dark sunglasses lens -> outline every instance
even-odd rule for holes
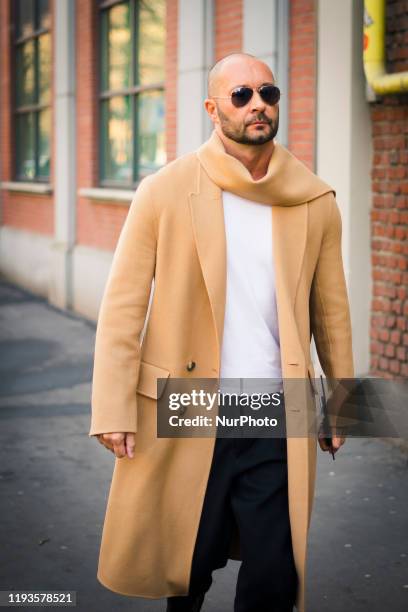
[[[280,91],[278,87],[270,85],[266,85],[261,87],[259,91],[260,95],[264,102],[270,105],[276,105],[280,98]]]
[[[252,88],[245,87],[241,87],[232,91],[231,96],[231,100],[234,106],[239,108],[245,106],[250,100],[253,94]]]

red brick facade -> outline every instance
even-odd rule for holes
[[[14,181],[14,161],[15,157],[13,121],[13,95],[12,88],[13,82],[11,77],[13,68],[13,40],[14,32],[11,12],[11,3],[3,0],[0,4],[0,46],[2,50],[0,57],[0,105],[1,113],[0,117],[1,125],[0,131],[1,137],[1,181]],[[1,199],[2,203],[1,220],[2,224],[18,229],[45,235],[54,235],[54,211],[52,194],[48,195],[2,190]],[[52,185],[53,165],[53,144],[51,139],[51,152],[50,181]],[[51,30],[53,23],[53,6],[51,2]],[[51,108],[55,97],[51,93]],[[52,37],[52,43],[54,48],[54,37]]]
[[[316,9],[314,0],[291,0],[290,5],[289,81],[289,115],[288,148],[312,170],[315,166],[315,123],[316,101],[316,38],[317,34],[316,17]]]
[[[0,132],[1,138],[1,170],[2,180],[10,181],[13,177],[13,161],[14,155],[12,134],[11,117],[12,119],[11,110],[12,99],[11,92],[11,75],[9,67],[11,62],[11,42],[12,30],[10,26],[10,3],[4,2],[0,4],[0,41],[2,52],[0,58],[0,86],[1,118],[1,128]],[[4,221],[4,207],[3,209],[3,223]],[[5,194],[3,194],[3,202]]]
[[[371,107],[373,145],[372,188],[373,195],[371,217],[373,285],[373,293],[371,313],[371,374],[389,378],[408,376],[408,200],[408,94],[385,97]],[[387,2],[387,32],[386,36],[387,70],[393,72],[408,70],[408,3],[392,0]]]
[[[215,0],[215,43],[214,56],[216,61],[231,53],[240,52],[242,49],[242,27],[243,13],[242,0]]]

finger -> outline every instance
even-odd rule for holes
[[[103,434],[100,434],[96,436],[99,443],[103,446],[108,450],[112,450],[108,445],[104,438]]]
[[[333,441],[332,448],[334,454],[337,453],[342,445],[338,441],[336,442],[333,437]]]
[[[129,458],[133,458],[134,456],[135,442],[135,435],[136,434],[128,432],[130,433],[127,433],[125,439],[126,451]]]
[[[112,434],[108,433],[106,434],[102,434],[102,442],[106,448],[113,451]]]
[[[108,444],[110,443],[104,442],[103,441],[103,446],[108,450],[113,453],[114,451],[112,445]]]
[[[333,446],[334,452],[337,452],[342,445],[344,444],[345,440],[345,438],[341,438],[335,437],[333,439]]]
[[[123,437],[119,439],[114,438],[113,441],[113,449],[116,456],[116,457],[121,458],[125,456],[126,455],[126,451],[124,437]]]

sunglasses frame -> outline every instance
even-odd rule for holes
[[[233,89],[230,96],[225,97],[217,96],[211,96],[212,98],[217,99],[230,99],[232,104],[236,108],[242,108],[248,104],[251,100],[255,91],[257,91],[264,102],[270,106],[275,106],[280,100],[281,95],[281,91],[279,87],[275,85],[271,84],[265,84],[257,88],[253,88],[246,86],[239,86]],[[242,89],[252,91],[251,95],[247,101],[243,104],[238,104],[234,103],[234,92]],[[262,89],[265,88],[271,88],[271,87],[278,91],[278,100],[272,104],[263,98],[262,94]]]

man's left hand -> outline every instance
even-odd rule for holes
[[[339,433],[334,430],[332,432],[331,439],[333,451],[335,454],[344,443],[347,437],[339,435]],[[324,451],[329,451],[332,449],[326,443],[324,439],[325,437],[329,437],[320,432],[318,437],[320,448]]]

